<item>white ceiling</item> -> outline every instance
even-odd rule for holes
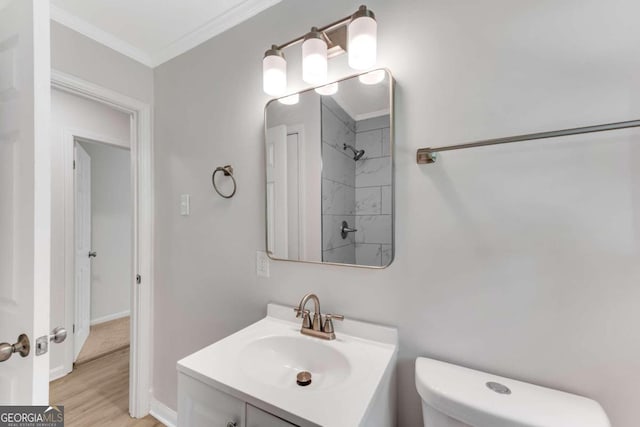
[[[249,18],[281,1],[282,0],[51,0],[51,19],[58,22],[148,66],[154,67],[171,59]]]

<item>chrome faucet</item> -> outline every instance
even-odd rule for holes
[[[303,318],[302,322],[301,333],[315,337],[328,340],[332,340],[336,338],[332,320],[344,320],[344,316],[340,315],[329,314],[325,315],[325,320],[323,325],[322,313],[321,315],[319,298],[314,293],[308,293],[301,300],[298,307],[294,309],[297,318],[301,317]],[[314,309],[313,320],[311,320],[310,313],[305,307],[309,300],[314,301]]]

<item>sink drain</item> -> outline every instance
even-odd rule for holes
[[[488,382],[487,381],[486,386],[493,391],[499,394],[504,394],[508,395],[511,394],[511,390],[506,386],[502,384],[495,382]]]
[[[301,371],[303,372],[298,373],[296,379],[297,384],[300,386],[308,386],[312,381],[312,376],[310,372],[306,371]]]

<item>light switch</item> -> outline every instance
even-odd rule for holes
[[[189,216],[190,214],[190,195],[188,194],[182,194],[180,198],[180,214],[183,216]]]
[[[270,277],[270,268],[269,259],[265,251],[257,251],[256,256],[256,272],[258,277]]]

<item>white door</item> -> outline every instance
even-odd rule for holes
[[[74,361],[76,360],[89,335],[90,329],[90,309],[91,269],[91,178],[91,160],[89,155],[83,147],[76,143],[74,147],[75,173],[74,179],[75,197],[75,315],[74,322],[75,326],[74,343]]]
[[[267,247],[275,257],[293,260],[304,260],[305,252],[304,243],[305,234],[303,228],[304,222],[303,207],[305,198],[304,189],[304,150],[300,133],[294,130],[290,132],[287,126],[281,125],[267,129],[266,137],[267,171],[267,208],[268,212],[267,235]]]
[[[0,363],[0,404],[48,405],[49,361],[48,353],[36,357],[36,339],[49,334],[50,250],[50,184],[49,119],[50,113],[49,2],[41,0],[11,0],[0,5],[0,343],[15,343],[19,334],[25,334],[30,342],[30,352],[24,357],[14,352],[8,360]]]
[[[268,212],[267,235],[267,243],[268,249],[276,258],[288,259],[288,220],[287,197],[287,126],[281,125],[267,129],[266,135],[267,173],[267,208]]]

